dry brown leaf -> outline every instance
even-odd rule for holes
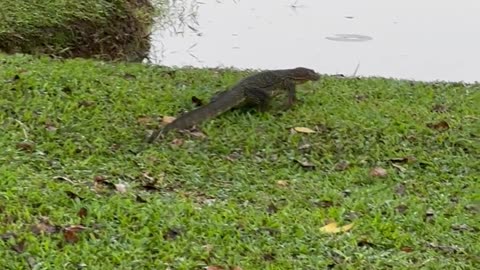
[[[373,168],[372,168],[370,172],[370,176],[375,177],[383,177],[387,176],[388,173],[387,172],[384,168],[380,167],[375,167]]]
[[[343,171],[347,169],[348,169],[349,165],[349,162],[347,161],[341,161],[337,163],[336,163],[334,167],[335,170],[338,171]]]
[[[162,119],[162,123],[167,124],[168,124],[174,121],[175,119],[176,121],[176,117],[168,116],[164,116]]]
[[[213,265],[212,266],[208,266],[207,265],[206,270],[224,270],[226,269],[220,266]]]
[[[184,141],[185,140],[178,138],[176,138],[172,140],[171,144],[176,146],[180,146],[183,145]]]
[[[279,180],[276,182],[277,186],[282,187],[287,187],[289,185],[288,181],[284,180]]]
[[[154,122],[152,118],[147,116],[142,116],[137,118],[137,123],[138,123],[143,126],[145,126],[149,124]]]
[[[442,120],[436,123],[431,123],[427,124],[427,127],[434,129],[441,132],[448,130],[450,128],[448,123],[444,120]]]
[[[405,172],[407,169],[404,167],[400,165],[393,163],[392,162],[392,166],[396,168],[401,172]]]
[[[306,160],[293,160],[296,162],[302,167],[306,169],[315,169],[315,165],[312,163]]]
[[[319,229],[325,233],[329,233],[334,234],[332,233],[346,232],[352,229],[354,225],[354,223],[352,223],[339,227],[338,228],[338,224],[335,222],[331,222]]]
[[[84,207],[83,207],[78,211],[77,216],[78,216],[82,219],[86,217],[88,213],[88,210]]]
[[[309,128],[305,127],[294,127],[294,130],[301,133],[315,133],[315,131]]]
[[[124,193],[128,190],[127,189],[126,185],[122,183],[117,183],[119,184],[115,184],[115,189],[120,193]]]
[[[33,152],[35,149],[35,144],[33,142],[29,142],[25,141],[24,142],[20,142],[16,144],[16,148],[23,151],[28,152]]]

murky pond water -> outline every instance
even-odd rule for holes
[[[394,1],[374,0],[226,0],[172,1],[171,16],[175,20],[152,33],[152,48],[149,59],[154,63],[171,66],[225,67],[269,69],[302,66],[312,68],[321,73],[363,76],[378,76],[429,81],[436,80],[473,82],[480,81],[480,0],[441,1],[437,0],[398,0]]]

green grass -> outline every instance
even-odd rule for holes
[[[194,95],[205,100],[214,92],[234,83],[249,72],[166,68],[136,64],[109,64],[84,60],[53,61],[47,58],[0,55],[0,123],[3,131],[0,136],[0,223],[0,264],[5,269],[25,269],[28,261],[42,269],[74,269],[82,265],[89,269],[195,269],[210,265],[248,269],[436,269],[477,269],[479,262],[479,150],[480,85],[411,82],[378,78],[344,79],[329,77],[299,87],[299,97],[304,101],[287,113],[242,111],[230,112],[199,126],[207,136],[203,139],[173,133],[164,141],[148,146],[146,150],[136,155],[147,132],[157,125],[156,116],[173,115],[193,107],[190,98]],[[77,233],[78,241],[70,244],[61,232],[35,234],[32,225],[39,225],[45,217],[52,226],[84,225],[87,229]],[[320,233],[320,229],[330,218],[342,225],[354,222],[355,226],[350,232],[332,235]],[[121,193],[105,184],[101,191],[94,186],[94,179],[101,177],[114,184],[126,183],[128,192]],[[368,176],[374,166],[384,167],[389,173],[385,178]],[[292,133],[291,127],[306,126],[318,131],[312,134]],[[427,125],[444,120],[450,127],[444,131],[433,129]],[[412,156],[417,160],[409,163],[392,163],[391,159]],[[345,170],[335,170],[335,164],[346,160],[351,165]],[[306,160],[314,165],[314,169],[301,167],[296,160]],[[447,108],[445,112],[431,111],[439,103]],[[156,190],[145,189],[146,182],[155,182]],[[175,136],[185,141],[180,145],[171,144]],[[82,207],[88,210],[83,219],[77,214]],[[278,185],[279,180],[287,181],[287,186]]]

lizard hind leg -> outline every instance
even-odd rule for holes
[[[257,106],[261,112],[262,112],[266,111],[269,107],[271,98],[269,94],[265,91],[262,89],[258,89],[252,88],[254,89],[247,89],[245,92],[246,99],[247,103]]]

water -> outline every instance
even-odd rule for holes
[[[437,0],[399,0],[395,1],[375,0],[225,0],[177,1],[171,12],[176,20],[153,32],[150,58],[154,63],[171,66],[226,67],[264,69],[287,68],[301,66],[312,68],[321,73],[363,76],[377,76],[428,81],[460,81],[469,82],[480,81],[480,0],[441,1]]]

